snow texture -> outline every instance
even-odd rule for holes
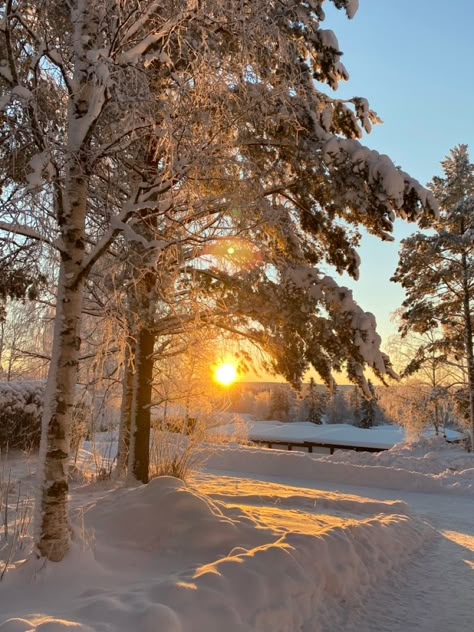
[[[65,562],[36,572],[36,580],[30,585],[23,580],[28,564],[16,574],[8,574],[1,601],[8,617],[0,628],[1,632],[13,632],[18,630],[58,632],[69,628],[81,630],[151,631],[158,629],[164,632],[271,630],[292,631],[310,622],[315,613],[328,617],[333,604],[341,600],[352,602],[409,557],[433,533],[430,527],[409,516],[394,514],[387,505],[384,514],[347,521],[332,516],[319,518],[310,511],[304,520],[290,529],[269,514],[264,520],[222,502],[214,502],[178,480],[164,477],[139,488],[116,492],[84,512],[85,529],[94,533],[93,553],[73,552]],[[18,588],[22,582],[21,614],[11,600]],[[341,500],[337,510],[346,508]],[[279,582],[271,581],[277,575]]]
[[[2,438],[10,421],[13,425],[23,413],[32,417],[32,421],[36,419],[39,427],[43,404],[43,399],[44,383],[40,381],[31,381],[17,382],[14,381],[10,382],[0,382],[0,418],[3,426],[0,430],[0,438]]]
[[[297,630],[320,632],[361,630],[383,632],[417,629],[423,605],[406,599],[411,589],[432,605],[445,628],[465,632],[471,629],[471,611],[468,605],[469,577],[465,561],[474,547],[469,505],[474,489],[474,455],[434,438],[397,446],[378,455],[340,451],[330,457],[257,448],[216,447],[204,471],[198,472],[189,484],[169,477],[154,479],[146,486],[123,488],[109,482],[79,486],[73,493],[75,535],[73,549],[61,564],[38,565],[33,559],[6,574],[0,590],[0,632],[61,632],[74,629],[83,632],[223,632],[293,632]],[[456,591],[453,610],[436,585],[445,572]],[[422,631],[441,629],[425,610]],[[105,447],[107,436],[97,436],[97,446]],[[405,614],[404,627],[398,627],[398,612]],[[430,595],[433,591],[443,608],[443,613]],[[405,597],[405,603],[398,598],[399,588]],[[307,424],[286,424],[297,429]],[[455,486],[463,480],[471,485]]]

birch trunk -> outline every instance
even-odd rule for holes
[[[84,221],[87,195],[86,181],[77,175],[71,179],[71,185],[68,192],[70,205],[74,209],[63,231],[64,253],[60,265],[52,355],[45,397],[42,425],[42,439],[38,471],[41,483],[40,497],[37,510],[36,531],[36,544],[40,555],[54,561],[60,561],[69,549],[70,533],[67,511],[69,447],[80,341],[80,329],[83,289],[83,281],[76,278],[83,259],[84,249]]]
[[[70,544],[70,529],[67,509],[70,438],[80,343],[80,331],[84,280],[85,226],[89,189],[89,144],[90,130],[100,112],[102,92],[97,87],[88,56],[88,50],[96,46],[98,22],[94,13],[95,7],[84,0],[77,0],[71,7],[71,16],[74,27],[72,63],[74,67],[73,85],[77,88],[70,96],[68,105],[67,156],[64,180],[62,205],[56,209],[58,226],[60,231],[61,253],[56,305],[53,346],[45,397],[38,473],[40,485],[35,524],[35,542],[39,555],[53,561],[61,561],[68,551]]]
[[[63,264],[60,274],[53,354],[48,379],[42,425],[43,429],[41,446],[39,475],[42,482],[40,495],[37,540],[37,547],[41,555],[53,561],[60,561],[69,549],[70,533],[67,512],[68,480],[68,467],[71,423],[74,400],[74,390],[77,375],[78,353],[80,343],[79,330],[82,296],[82,285],[70,289],[63,280],[67,277],[67,265]]]
[[[52,355],[45,395],[38,473],[41,485],[36,517],[36,545],[40,555],[54,562],[62,560],[70,547],[70,530],[67,512],[69,451],[80,342],[80,331],[84,280],[79,274],[84,257],[85,220],[88,188],[80,162],[76,161],[70,165],[64,217],[62,223],[63,252],[60,263]]]

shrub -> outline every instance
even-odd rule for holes
[[[41,431],[41,419],[43,404],[44,383],[37,381],[27,381],[23,382],[0,382],[0,448],[29,450],[39,447]]]
[[[41,434],[41,421],[43,408],[45,381],[12,381],[10,382],[0,382],[0,450],[9,449],[30,450],[39,448]],[[87,430],[87,407],[83,402],[77,404],[74,409],[71,437],[71,453],[74,457]]]

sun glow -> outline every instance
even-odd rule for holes
[[[228,386],[234,382],[237,378],[237,370],[235,365],[230,363],[224,363],[217,365],[214,371],[214,377],[215,381],[224,386]]]

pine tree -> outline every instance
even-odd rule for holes
[[[199,228],[189,239],[198,245],[223,209],[256,225],[264,219],[260,246],[273,249],[269,264],[291,254],[292,266],[280,275],[281,290],[266,281],[269,298],[285,300],[286,320],[270,340],[273,350],[290,334],[291,292],[309,293],[317,308],[310,328],[294,338],[292,366],[280,349],[274,368],[296,377],[310,362],[328,383],[331,369],[341,369],[347,357],[349,376],[368,391],[362,368],[368,363],[379,375],[390,371],[388,360],[381,352],[374,319],[356,306],[349,291],[322,272],[326,263],[357,277],[359,260],[356,250],[359,224],[383,239],[388,239],[396,216],[415,220],[436,206],[428,192],[387,158],[362,146],[358,140],[378,119],[364,98],[336,99],[316,87],[316,81],[333,88],[348,77],[334,33],[323,28],[323,0],[237,3],[233,0],[178,0],[170,4],[147,0],[81,0],[61,1],[9,0],[0,7],[0,109],[1,113],[0,186],[9,193],[2,197],[0,232],[30,238],[50,248],[58,262],[55,330],[43,419],[43,436],[39,466],[43,483],[37,513],[37,551],[52,560],[61,560],[69,549],[70,533],[67,511],[69,438],[71,430],[74,388],[77,379],[84,293],[91,271],[114,243],[135,242],[159,251],[181,238],[175,234],[161,233],[149,242],[137,225],[159,226],[181,226],[184,231]],[[149,333],[138,341],[147,375],[152,345]],[[353,0],[332,0],[352,18],[358,4]],[[149,398],[149,383],[140,385],[140,403]],[[297,367],[298,346],[309,349]],[[150,142],[150,151],[143,152],[144,139]],[[253,307],[240,305],[249,316]]]
[[[405,289],[407,297],[403,305],[401,334],[411,331],[420,333],[435,332],[434,341],[423,345],[418,352],[418,360],[422,363],[423,357],[430,358],[440,350],[444,353],[463,360],[466,370],[466,389],[468,393],[471,445],[474,445],[474,245],[474,165],[470,162],[467,145],[459,145],[453,149],[448,157],[442,162],[444,177],[434,177],[430,186],[440,203],[440,213],[438,218],[428,224],[434,233],[418,233],[404,240],[401,250],[399,264],[393,280],[400,282]]]

